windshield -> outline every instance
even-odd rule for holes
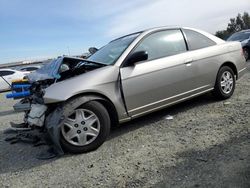
[[[250,38],[250,32],[246,32],[244,33],[236,33],[232,35],[232,36],[228,38],[228,41],[242,41]]]
[[[135,39],[140,33],[136,33],[136,34],[129,35],[118,39],[113,41],[112,41],[105,46],[103,47],[87,59],[89,60],[97,62],[100,62],[106,65],[113,65],[122,54],[127,48]]]

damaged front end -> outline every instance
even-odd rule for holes
[[[33,130],[38,130],[42,138],[47,144],[51,146],[47,153],[40,158],[45,159],[63,155],[64,153],[60,143],[61,126],[64,120],[65,114],[69,115],[70,112],[64,112],[62,103],[58,103],[48,104],[45,103],[43,97],[46,91],[46,88],[55,83],[60,82],[65,80],[79,75],[101,67],[104,65],[96,62],[92,62],[84,59],[78,58],[65,57],[61,57],[54,60],[48,64],[39,69],[35,72],[28,75],[25,79],[12,82],[12,93],[6,95],[6,98],[21,99],[18,103],[13,106],[14,110],[20,112],[20,111],[24,112],[24,118],[23,123],[19,124],[11,123],[11,128],[5,133],[11,132],[15,132],[18,138],[23,134],[25,138],[29,134],[31,134]],[[25,136],[25,131],[27,131],[26,136]],[[37,137],[37,134],[34,135]]]

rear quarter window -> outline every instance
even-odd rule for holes
[[[195,31],[189,30],[190,29],[185,29],[183,30],[186,36],[188,44],[189,50],[195,50],[204,48],[209,47],[217,44],[215,42],[204,35]]]
[[[6,76],[11,75],[15,73],[14,71],[0,71],[0,76]]]

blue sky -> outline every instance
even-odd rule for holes
[[[246,11],[250,12],[250,5],[249,0],[211,0],[206,2],[198,0],[180,0],[176,1],[170,0],[133,0],[128,1],[120,0],[57,0],[0,0],[0,63],[4,63],[22,60],[34,60],[68,54],[68,48],[71,55],[81,54],[87,51],[88,47],[93,46],[100,47],[114,38],[132,32],[151,27],[166,25],[181,25],[199,28],[212,33],[219,29],[224,29],[226,26],[230,17],[235,17],[238,12]]]

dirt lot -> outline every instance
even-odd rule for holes
[[[250,63],[248,63],[248,71],[242,79],[238,81],[234,96],[226,101],[216,101],[208,94],[164,110],[149,115],[126,124],[112,131],[108,140],[96,151],[80,155],[67,155],[62,158],[44,161],[38,160],[34,157],[46,147],[35,148],[29,145],[21,144],[11,145],[3,141],[5,136],[2,131],[8,127],[9,121],[21,122],[23,115],[14,113],[11,106],[16,102],[4,99],[4,94],[0,94],[0,187],[179,187],[250,187]],[[170,120],[165,119],[166,115],[172,115],[174,119]]]

